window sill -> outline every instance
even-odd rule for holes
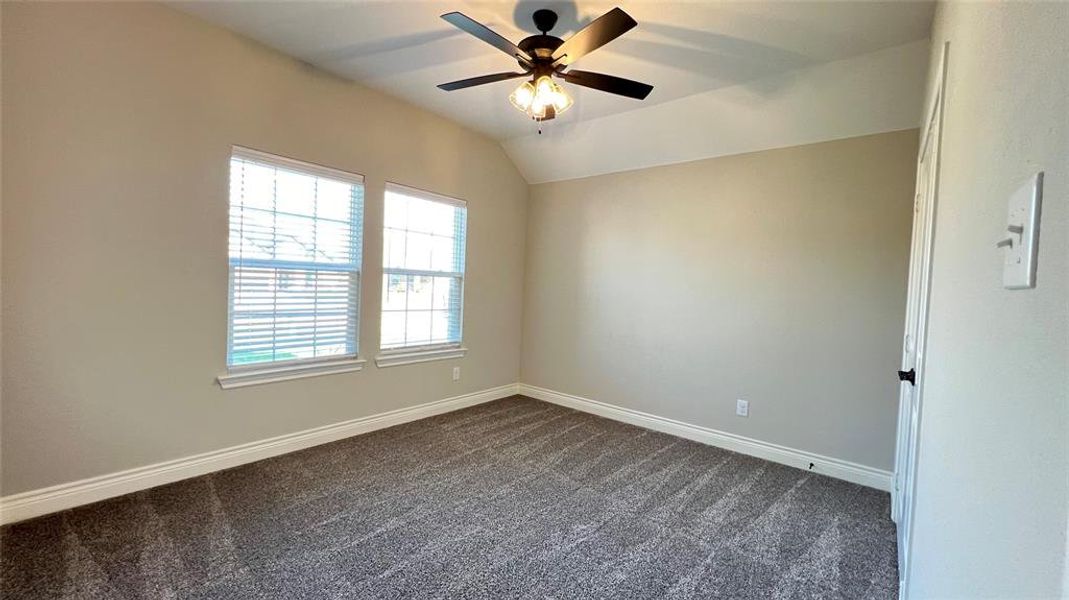
[[[465,356],[468,348],[460,347],[448,347],[446,348],[432,348],[413,350],[402,349],[383,353],[375,357],[376,366],[380,368],[434,361],[461,358]]]
[[[362,370],[366,360],[360,359],[346,359],[327,362],[321,362],[281,367],[257,369],[245,371],[238,371],[218,376],[217,380],[221,388],[230,389],[331,374],[350,372]]]

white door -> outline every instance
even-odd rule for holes
[[[934,98],[930,106],[922,135],[918,163],[907,299],[907,307],[900,377],[900,390],[894,483],[892,494],[892,517],[897,525],[899,570],[903,593],[909,572],[909,545],[914,501],[921,401],[923,392],[927,320],[929,301],[936,197],[938,188],[939,154],[943,105],[943,81],[946,67],[947,47],[944,47]]]

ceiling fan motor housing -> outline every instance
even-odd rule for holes
[[[519,48],[525,51],[539,62],[545,60],[547,63],[552,62],[551,54],[563,43],[563,40],[554,36],[542,34],[530,36],[522,40],[517,44]]]

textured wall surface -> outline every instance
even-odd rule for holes
[[[1069,591],[1062,589],[1065,556],[1069,441],[1069,201],[1069,35],[1069,3],[959,3],[940,4],[933,33],[932,88],[944,41],[949,43],[927,361],[924,384],[910,598],[1056,598]],[[1039,170],[1046,173],[1036,289],[1008,291],[1002,287],[1002,252],[994,243],[1006,235],[1008,197]]]
[[[3,491],[5,495],[159,462],[517,381],[527,186],[498,144],[436,116],[310,68],[262,46],[168,8],[151,4],[3,4],[3,325]],[[347,373],[222,392],[213,379],[225,369],[227,314],[228,161],[233,143],[366,175],[365,238],[360,348],[365,359],[377,351],[381,289],[382,197],[386,180],[440,192],[469,202],[469,231],[464,334],[469,356],[461,360]],[[452,365],[463,365],[462,382],[451,382]]]
[[[882,469],[892,466],[897,399],[895,370],[900,361],[917,137],[916,129],[533,186],[529,218],[522,371],[522,382]],[[735,417],[735,399],[750,400],[750,418]]]

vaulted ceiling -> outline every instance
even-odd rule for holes
[[[931,3],[907,1],[869,2],[748,1],[744,2],[555,2],[549,1],[489,2],[454,0],[446,2],[176,2],[175,7],[235,31],[318,67],[395,96],[469,126],[502,142],[530,181],[554,179],[517,155],[518,150],[570,144],[569,132],[584,132],[592,122],[602,127],[657,126],[659,120],[679,119],[677,110],[657,108],[747,85],[788,80],[791,73],[809,73],[826,64],[926,39],[932,15]],[[550,7],[561,16],[553,34],[565,38],[617,4],[638,20],[638,27],[577,63],[576,67],[651,83],[656,88],[644,102],[565,85],[575,98],[576,107],[546,125],[552,136],[538,138],[535,125],[506,101],[517,81],[507,81],[450,93],[437,89],[439,83],[516,68],[511,58],[440,20],[440,14],[458,9],[515,42],[535,32],[530,16],[537,8]],[[706,147],[681,157],[642,156],[633,164],[624,160],[622,168],[700,158],[720,151]],[[573,169],[571,177],[618,169],[605,166]],[[900,85],[911,85],[924,77],[914,77]],[[624,152],[619,148],[605,148],[605,152]]]

